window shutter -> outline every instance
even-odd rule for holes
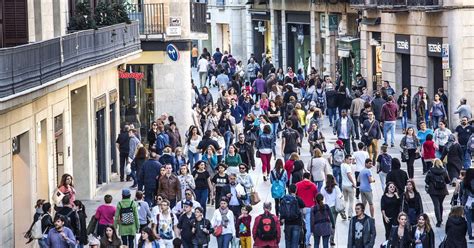
[[[19,45],[28,43],[28,24],[27,5],[26,0],[4,0],[3,16],[4,30],[4,46],[6,47]]]

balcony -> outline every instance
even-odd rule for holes
[[[139,25],[139,29],[140,35],[148,36],[153,35],[160,35],[162,39],[166,31],[165,28],[165,24],[164,3],[157,3],[155,4],[131,4],[129,10],[128,14],[130,19],[138,21]]]
[[[205,3],[191,2],[190,6],[191,10],[191,21],[190,26],[191,32],[203,33],[207,33],[207,20],[206,16],[207,10],[207,4]]]
[[[46,84],[54,80],[88,67],[104,63],[116,58],[122,57],[132,52],[140,51],[139,26],[137,22],[132,22],[132,24],[119,24],[105,27],[94,30],[86,30],[39,42],[8,48],[4,48],[0,49],[0,102],[8,99],[13,96],[26,90],[39,89]]]
[[[376,9],[377,7],[377,0],[350,0],[349,3],[351,6],[352,7],[356,9],[360,9],[364,10],[371,9]]]
[[[373,9],[377,8],[383,11],[391,12],[395,12],[413,10],[426,10],[439,9],[442,5],[442,0],[350,0],[350,4],[352,8],[365,10],[366,9]]]

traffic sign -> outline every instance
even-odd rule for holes
[[[168,44],[166,50],[167,53],[169,58],[173,61],[178,61],[180,57],[180,54],[178,48],[173,44]]]

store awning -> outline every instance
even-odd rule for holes
[[[376,25],[380,25],[381,21],[381,18],[380,17],[374,18],[368,18],[364,17],[361,22],[361,24],[372,26]]]

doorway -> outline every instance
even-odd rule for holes
[[[109,109],[110,131],[110,144],[115,144],[115,140],[117,135],[116,132],[116,104],[115,102],[111,104],[110,105]],[[117,168],[116,153],[116,147],[113,145],[110,146],[110,151],[111,171],[112,173],[116,173],[118,172]]]
[[[46,119],[45,119],[37,123],[37,133],[38,135],[36,140],[37,142],[37,193],[38,199],[49,199],[49,191],[48,168],[48,162],[47,139],[47,134]]]
[[[408,54],[400,54],[401,68],[401,73],[402,89],[399,90],[401,93],[403,88],[407,88],[409,92],[409,95],[411,95],[411,62],[410,55]],[[411,111],[408,111],[408,119],[411,119]]]
[[[106,159],[105,155],[106,151],[105,146],[106,140],[105,136],[106,132],[105,127],[105,107],[96,112],[96,166],[97,172],[96,176],[97,176],[96,180],[97,186],[107,182],[106,171]]]
[[[14,247],[23,247],[25,240],[23,235],[30,226],[32,218],[32,207],[33,205],[32,201],[31,182],[30,144],[29,132],[26,132],[17,136],[12,139],[12,177],[13,191],[12,189],[13,197],[13,220],[15,240]]]
[[[431,98],[433,99],[439,88],[444,88],[443,75],[442,62],[442,58],[440,57],[429,57],[429,62],[432,69],[432,77],[429,81],[433,82],[433,87],[432,91],[433,91],[430,97]]]
[[[63,118],[63,114],[61,114],[55,117],[54,118],[54,138],[55,142],[54,143],[56,172],[56,182],[59,182],[60,179],[64,173],[64,141]]]
[[[253,54],[254,52],[256,62],[261,65],[262,63],[262,54],[266,53],[265,48],[265,40],[266,28],[265,21],[258,20],[254,20],[252,21],[253,31]]]

